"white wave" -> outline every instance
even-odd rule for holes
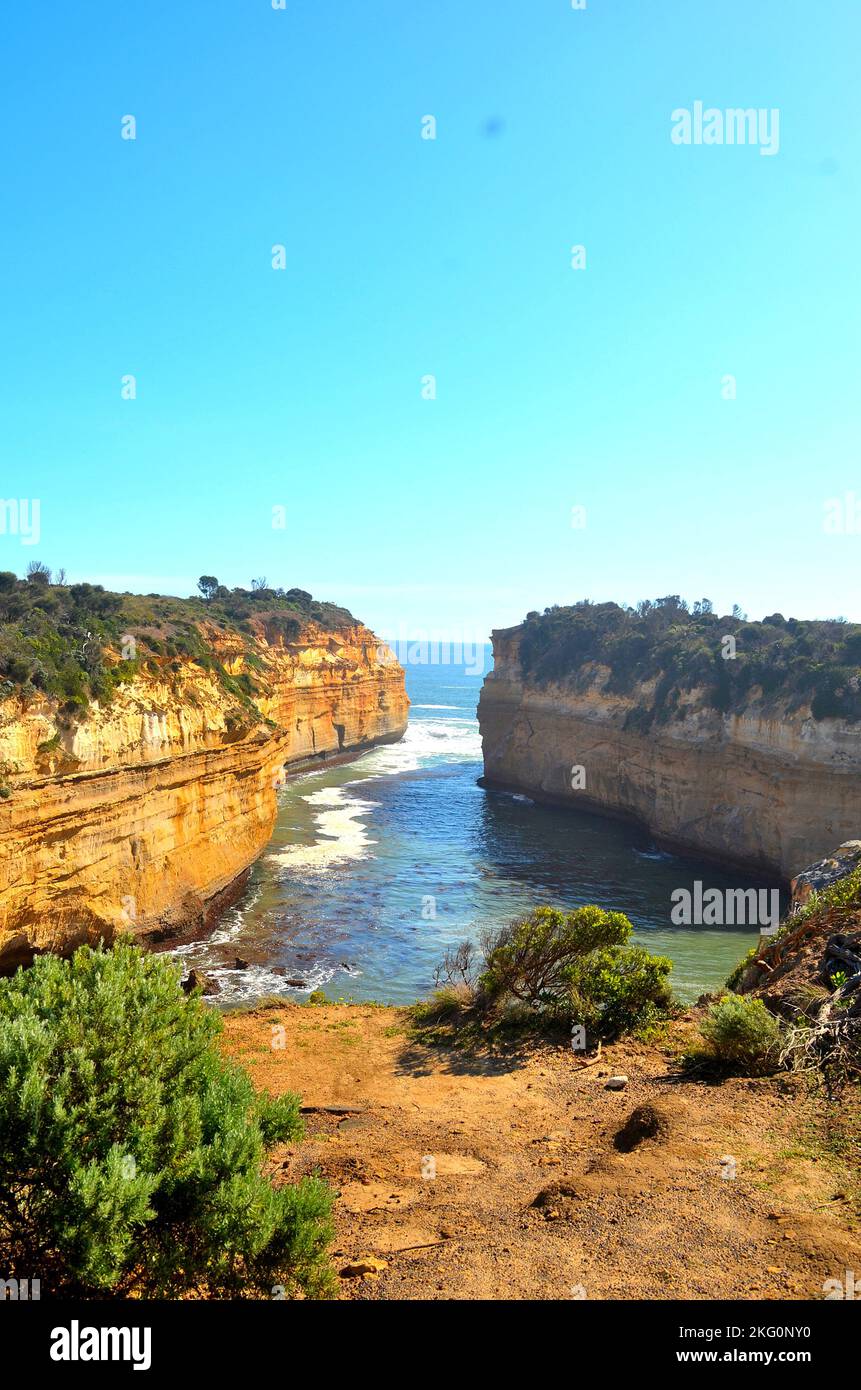
[[[469,717],[458,718],[441,718],[411,721],[402,740],[398,743],[382,745],[366,754],[357,762],[356,767],[363,775],[350,785],[372,778],[383,777],[446,763],[481,761],[481,743],[477,721]]]
[[[312,845],[290,845],[271,855],[270,860],[290,870],[322,871],[336,864],[365,857],[376,841],[369,837],[362,818],[377,807],[379,803],[363,800],[348,793],[343,787],[323,788],[302,798],[311,805],[324,808],[314,819],[320,838]]]
[[[284,977],[263,966],[252,965],[242,970],[232,969],[228,967],[206,967],[206,978],[216,981],[220,989],[211,1001],[220,1004],[243,1001],[252,1001],[257,998],[282,995],[288,1000],[304,997],[327,984],[339,972],[334,967],[319,964],[300,972],[305,983],[303,987],[285,985]]]
[[[403,739],[399,743],[382,745],[358,758],[355,767],[362,775],[338,787],[324,787],[303,797],[311,806],[324,808],[314,818],[319,837],[313,845],[289,845],[272,854],[269,859],[289,871],[323,871],[337,864],[366,857],[377,842],[369,836],[362,819],[380,803],[362,799],[352,790],[368,782],[438,764],[481,761],[481,746],[477,721],[464,717],[459,719],[414,720],[409,724]],[[309,773],[309,779],[326,775],[327,769]]]
[[[184,943],[173,948],[167,953],[173,957],[185,959],[192,963],[194,956],[204,956],[211,947],[228,944],[243,932],[246,914],[254,907],[261,895],[262,889],[259,885],[239,904],[230,909],[226,916],[213,932],[204,938]]]
[[[460,707],[458,706],[443,704],[416,704],[412,705],[412,709],[437,710],[444,710],[449,711],[456,710]]]

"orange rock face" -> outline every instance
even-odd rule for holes
[[[0,971],[29,960],[35,951],[68,952],[83,941],[110,940],[120,931],[130,931],[148,941],[205,925],[242,883],[245,873],[271,837],[277,810],[276,791],[286,772],[403,737],[408,709],[403,669],[370,631],[358,623],[335,634],[308,624],[294,643],[269,642],[261,625],[250,646],[209,633],[213,652],[232,678],[248,673],[258,690],[253,699],[193,661],[166,663],[164,675],[139,674],[121,686],[108,707],[91,706],[80,723],[63,718],[54,701],[31,702],[25,709],[15,697],[0,705],[0,759],[8,794],[0,803]]]

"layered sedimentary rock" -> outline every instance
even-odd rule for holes
[[[204,924],[242,883],[244,875],[271,837],[277,808],[276,790],[285,772],[400,738],[406,728],[408,704],[402,668],[371,632],[358,623],[335,633],[307,624],[295,641],[269,640],[261,623],[250,640],[202,628],[224,677],[192,660],[165,662],[163,674],[141,673],[122,685],[106,708],[93,703],[83,718],[70,719],[52,702],[10,698],[0,705],[0,767],[4,768],[0,817],[0,970],[31,959],[34,950],[68,951],[84,940],[111,939],[120,929],[150,940]],[[256,687],[252,702],[234,680],[248,674]]]
[[[520,628],[494,632],[494,671],[485,680],[479,706],[486,784],[514,788],[541,799],[636,820],[664,846],[789,879],[840,842],[857,835],[861,821],[861,725],[834,719],[813,719],[808,708],[782,712],[759,707],[753,698],[743,713],[720,714],[694,689],[669,721],[645,724],[637,716],[653,704],[654,686],[636,687],[624,696],[606,692],[608,669],[596,664],[574,690],[562,684],[535,684],[524,678],[519,659]]]

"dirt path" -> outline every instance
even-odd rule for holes
[[[337,1190],[335,1265],[340,1270],[366,1257],[386,1264],[379,1272],[341,1278],[342,1297],[431,1299],[822,1298],[824,1281],[861,1268],[861,1229],[849,1184],[858,1155],[825,1146],[820,1114],[796,1080],[729,1080],[716,1085],[682,1080],[670,1058],[658,1049],[628,1042],[610,1048],[599,1065],[581,1069],[570,1051],[534,1047],[500,1058],[413,1043],[403,1011],[365,1006],[287,1007],[226,1016],[225,1049],[248,1067],[256,1083],[274,1092],[298,1090],[306,1107],[355,1107],[355,1111],[309,1110],[306,1139],[276,1155],[285,1178],[318,1169]],[[613,1139],[634,1108],[649,1101],[668,1130],[622,1153]],[[625,1091],[606,1090],[608,1074],[629,1077]]]

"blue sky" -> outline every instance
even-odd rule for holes
[[[55,3],[3,11],[0,116],[4,133],[0,395],[1,496],[41,500],[40,544],[0,534],[0,566],[22,572],[32,557],[123,589],[188,593],[202,571],[246,586],[255,575],[344,603],[381,631],[439,626],[482,634],[544,606],[585,596],[626,601],[673,592],[750,612],[860,618],[861,521],[844,535],[823,531],[825,501],[861,490],[858,441],[859,220],[857,74],[861,11],[855,0],[653,0],[590,0],[581,12],[564,0],[289,0],[283,12],[266,0],[151,0],[142,5]],[[670,113],[700,100],[711,107],[780,109],[780,148],[673,145]],[[571,269],[571,246],[586,246],[586,270]],[[121,139],[121,118],[136,117],[137,139]],[[436,117],[437,139],[421,139],[423,116]],[[274,244],[286,246],[286,270],[272,270]],[[137,399],[121,399],[124,375],[135,375]],[[436,400],[422,399],[422,378],[436,376]],[[272,508],[286,508],[285,529],[272,529]],[[586,507],[584,528],[572,528],[572,506]],[[726,375],[736,377],[736,400],[724,399]]]

